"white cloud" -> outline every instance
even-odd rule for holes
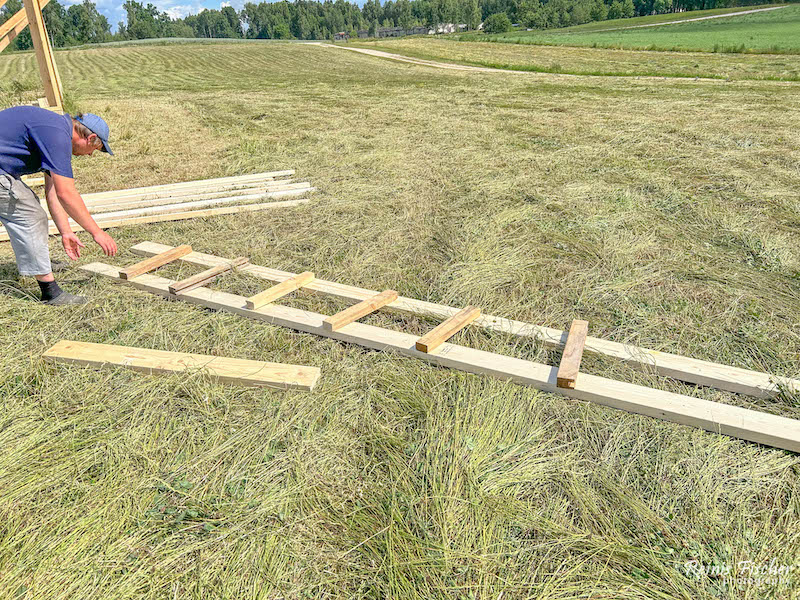
[[[220,9],[232,6],[231,2],[227,1],[224,1],[220,3]]]

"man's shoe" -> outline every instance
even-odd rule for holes
[[[85,304],[87,301],[86,297],[76,295],[63,291],[59,295],[52,299],[43,303],[50,305],[76,305]]]

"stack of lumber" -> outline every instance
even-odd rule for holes
[[[249,175],[187,182],[89,194],[83,196],[84,202],[100,227],[105,228],[136,224],[178,220],[294,206],[309,202],[303,198],[288,200],[274,201],[278,199],[303,197],[315,190],[309,182],[297,182],[289,178],[294,174],[293,169]],[[8,234],[0,226],[0,241],[8,241]],[[57,234],[58,231],[51,219],[49,234]],[[81,227],[71,220],[72,231],[82,231]],[[42,200],[42,206],[47,209],[46,201]]]

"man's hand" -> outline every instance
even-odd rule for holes
[[[102,230],[101,230],[93,235],[94,240],[103,250],[107,256],[114,256],[117,252],[117,245],[111,236]]]
[[[62,243],[65,251],[68,257],[73,260],[77,260],[80,256],[80,248],[86,247],[74,233],[68,233],[62,236]]]

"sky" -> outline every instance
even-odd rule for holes
[[[238,11],[242,9],[245,2],[249,0],[137,0],[145,6],[149,3],[155,5],[160,11],[165,12],[174,18],[181,18],[191,14],[196,14],[205,8],[210,9],[219,9],[225,6],[232,6]],[[124,0],[92,0],[97,7],[98,11],[108,19],[113,31],[118,30],[118,23],[126,21],[126,14],[122,6]],[[84,0],[60,0],[65,7],[82,2]]]

